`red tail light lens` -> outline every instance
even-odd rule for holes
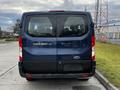
[[[92,46],[96,45],[95,44],[95,38],[96,37],[92,36]]]
[[[95,38],[96,37],[92,36],[91,45],[92,43],[92,60],[95,61]]]
[[[22,47],[22,37],[19,37],[19,46]]]
[[[22,61],[23,61],[22,52],[22,37],[19,37],[19,60]]]

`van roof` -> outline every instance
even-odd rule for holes
[[[78,11],[70,11],[56,10],[52,10],[50,11],[46,11],[32,12],[24,12],[23,15],[32,15],[45,14],[85,14],[83,15],[87,14],[85,15],[90,15],[90,12]]]

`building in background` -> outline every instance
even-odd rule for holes
[[[117,44],[120,44],[120,22],[117,22],[117,23],[113,23],[103,27],[104,27],[100,28],[100,30],[96,30],[96,38],[97,40],[103,40],[105,42],[117,43]],[[98,28],[99,29],[99,28]]]

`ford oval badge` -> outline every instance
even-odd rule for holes
[[[76,60],[80,59],[80,56],[73,56],[73,59],[77,59]]]

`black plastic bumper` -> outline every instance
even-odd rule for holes
[[[19,72],[22,77],[27,77],[31,76],[33,78],[39,78],[43,79],[52,78],[50,79],[57,78],[79,78],[84,79],[86,77],[90,77],[94,75],[95,73],[95,67],[96,63],[94,62],[92,62],[92,67],[90,72],[84,72],[70,73],[63,73],[65,72],[61,73],[30,73],[29,71],[27,72],[24,71],[22,64],[22,62],[19,62]]]

